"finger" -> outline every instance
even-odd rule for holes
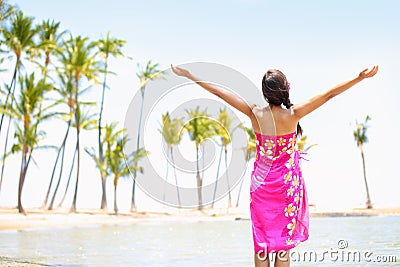
[[[368,75],[374,71],[374,68],[373,68],[365,73],[367,74],[365,75]]]
[[[377,66],[374,66],[371,71],[367,74],[369,76],[367,77],[372,77],[376,74],[378,70]]]
[[[377,73],[377,69],[376,66],[374,66],[371,72],[372,77],[373,76]]]
[[[377,70],[377,66],[374,66],[370,72],[368,73],[370,76],[374,76],[376,74]]]
[[[374,66],[376,67],[375,73],[377,73],[379,69],[379,66],[378,65]]]
[[[367,68],[362,71],[360,72],[362,73],[366,73],[367,70],[368,72],[368,68]]]
[[[375,72],[376,68],[376,66],[375,66],[368,72],[371,73]]]

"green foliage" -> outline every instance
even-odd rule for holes
[[[250,161],[250,159],[254,158],[256,153],[256,137],[252,128],[247,128],[249,127],[242,126],[242,130],[243,128],[246,132],[248,136],[248,140],[247,145],[245,149],[245,155],[246,161]]]
[[[122,56],[123,56],[123,54],[121,50],[122,48],[126,43],[126,41],[121,39],[110,37],[110,32],[108,32],[105,38],[101,39],[97,41],[97,45],[100,53],[100,56],[105,59],[106,59],[111,55],[115,57]]]
[[[9,50],[13,52],[18,59],[20,59],[22,52],[33,53],[36,48],[34,41],[34,36],[36,35],[37,31],[33,24],[33,18],[25,16],[22,11],[17,11],[15,15],[11,15],[10,24],[3,27],[2,29],[2,33],[4,37],[4,41],[5,46],[9,48]]]
[[[297,142],[298,148],[300,151],[304,151],[306,152],[312,148],[312,147],[317,146],[317,144],[313,144],[306,147],[307,140],[307,136],[303,135],[305,136],[302,136],[300,140]]]
[[[7,3],[6,0],[0,0],[0,27],[3,28],[3,24],[8,20],[11,15],[15,14],[16,10],[17,11],[15,7]]]
[[[62,52],[60,45],[61,39],[65,35],[66,31],[60,32],[60,22],[56,22],[53,20],[44,20],[41,24],[37,25],[36,30],[38,34],[39,43],[37,45],[37,57],[44,56],[44,64],[37,62],[36,63],[45,75],[47,75],[47,68],[51,61],[50,56],[55,55]]]
[[[368,142],[367,131],[367,130],[369,126],[367,125],[371,118],[369,115],[367,115],[364,122],[362,123],[358,123],[356,120],[356,128],[353,132],[353,135],[355,140],[358,147],[362,147],[364,144]]]
[[[218,133],[218,124],[215,120],[211,119],[209,115],[206,110],[200,111],[200,107],[198,106],[194,109],[186,110],[189,119],[184,127],[184,128],[188,133],[192,142],[193,140],[196,145],[196,149],[201,144],[207,139],[217,135]]]
[[[140,81],[140,89],[143,97],[144,91],[148,81],[151,80],[160,79],[158,78],[163,78],[164,73],[165,72],[158,69],[159,64],[157,63],[155,64],[150,61],[152,60],[149,60],[146,65],[145,67],[144,67],[139,64],[138,65],[139,72],[138,70],[137,74],[136,74]]]
[[[63,71],[70,75],[74,78],[75,82],[77,84],[82,76],[86,77],[88,81],[96,81],[99,74],[99,62],[97,59],[97,53],[94,49],[97,43],[90,41],[88,37],[82,37],[80,36],[74,37],[70,35],[69,39],[63,42],[61,48],[62,48],[58,54],[59,56],[59,60],[62,65]]]
[[[162,115],[162,125],[160,130],[159,128],[159,132],[162,134],[163,138],[168,145],[170,147],[179,144],[183,131],[183,123],[182,119],[173,119],[171,120],[169,112],[165,112],[167,113]]]

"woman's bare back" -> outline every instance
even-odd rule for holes
[[[295,132],[298,121],[293,118],[293,114],[292,109],[285,109],[279,106],[274,106],[270,105],[265,107],[253,106],[252,111],[256,119],[252,121],[252,126],[255,131],[262,134],[266,135],[275,136],[287,134]]]

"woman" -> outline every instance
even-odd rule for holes
[[[308,239],[309,218],[306,189],[299,164],[300,154],[296,145],[296,137],[302,133],[299,120],[324,104],[330,99],[347,90],[366,78],[374,77],[378,70],[378,66],[374,66],[371,70],[365,69],[355,78],[340,84],[314,97],[303,103],[295,105],[291,104],[289,96],[290,85],[283,73],[278,70],[268,70],[262,80],[262,90],[264,98],[268,102],[268,106],[264,107],[249,104],[243,99],[231,92],[206,82],[202,81],[185,69],[171,65],[173,72],[177,75],[185,77],[195,82],[208,91],[216,95],[235,108],[249,117],[256,136],[256,159],[251,177],[250,206],[255,254],[254,255],[255,267],[269,266],[268,254],[275,253],[275,267],[290,266],[290,249]]]

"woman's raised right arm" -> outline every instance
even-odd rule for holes
[[[329,100],[347,90],[358,83],[366,78],[373,77],[378,71],[378,66],[374,66],[369,72],[368,68],[363,70],[356,78],[350,80],[337,85],[325,92],[314,97],[303,103],[292,106],[293,113],[292,113],[295,119],[298,120],[315,110],[324,104]]]

